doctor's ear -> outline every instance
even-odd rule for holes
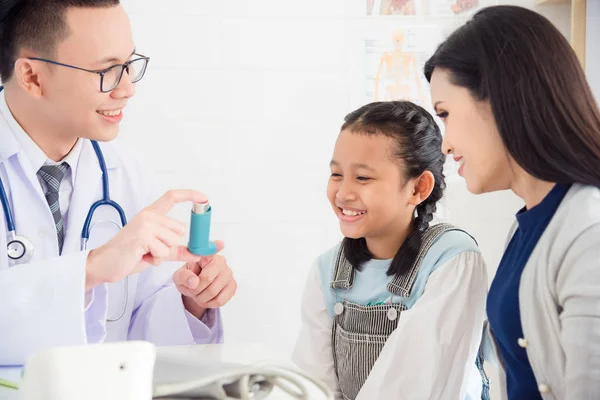
[[[12,78],[16,84],[32,96],[38,98],[42,96],[42,79],[40,75],[40,68],[42,68],[41,63],[25,58],[19,58],[15,63],[14,73]]]

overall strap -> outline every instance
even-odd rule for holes
[[[440,223],[430,227],[423,233],[421,246],[412,266],[408,272],[400,275],[396,275],[392,281],[388,285],[388,291],[396,296],[407,297],[410,295],[416,277],[424,258],[432,246],[440,236],[446,232],[453,230],[461,230],[450,224],[444,223]]]
[[[344,255],[344,250],[343,245],[341,245],[336,258],[334,269],[333,278],[330,284],[331,288],[336,289],[343,289],[347,290],[351,288],[353,283],[354,277],[354,271],[352,266],[349,262]]]

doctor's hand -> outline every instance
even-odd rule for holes
[[[185,246],[180,245],[185,231],[185,224],[166,215],[174,205],[183,202],[190,202],[203,203],[208,201],[205,195],[191,190],[174,190],[168,192],[138,214],[106,244],[90,252],[88,256],[86,267],[86,290],[93,288],[103,283],[110,283],[119,281],[132,274],[140,272],[151,266],[156,266],[166,261],[172,261],[191,262],[198,261],[202,258],[191,254]]]
[[[218,308],[226,304],[234,295],[237,289],[237,284],[234,278],[232,270],[228,265],[224,257],[220,255],[212,255],[214,256],[203,257],[199,260],[194,262],[189,262],[174,273],[173,280],[177,288],[183,296],[183,302],[186,310],[200,320],[206,309]],[[217,248],[217,253],[223,249],[224,245],[222,241],[215,241]]]

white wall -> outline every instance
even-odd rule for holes
[[[587,77],[597,101],[600,103],[600,45],[597,40],[600,36],[600,1],[596,0],[587,1],[586,10],[586,69]]]
[[[238,295],[224,310],[227,342],[264,342],[290,351],[299,325],[300,297],[306,274],[315,257],[340,239],[337,223],[324,196],[332,147],[344,114],[358,106],[353,91],[357,65],[363,62],[363,50],[357,34],[377,22],[363,17],[365,0],[306,0],[302,1],[260,0],[200,1],[170,0],[168,8],[162,0],[123,0],[130,13],[139,52],[151,56],[150,70],[138,87],[137,96],[128,106],[122,139],[138,149],[157,172],[160,183],[169,188],[194,188],[209,194],[214,207],[213,237],[225,240],[227,260],[235,271],[239,284]],[[462,181],[450,182],[445,203],[445,216],[451,221],[469,230],[478,240],[489,265],[490,280],[499,261],[508,228],[521,204],[510,192],[474,197],[467,192]],[[568,6],[546,6],[537,9],[549,16],[566,35],[569,30]],[[187,221],[190,209],[182,206],[173,214]],[[521,0],[511,2],[533,8],[535,0]]]

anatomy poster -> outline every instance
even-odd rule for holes
[[[459,15],[469,11],[477,10],[480,6],[480,0],[366,0],[366,14],[370,16],[442,16]]]
[[[426,61],[433,53],[437,45],[443,40],[441,31],[434,26],[406,26],[398,28],[387,29],[371,34],[364,40],[365,62],[365,70],[364,93],[366,101],[409,100],[424,106],[430,106],[430,99],[428,87],[422,71]]]
[[[412,15],[416,15],[416,3],[420,0],[367,0],[367,15],[406,15],[404,16]]]

